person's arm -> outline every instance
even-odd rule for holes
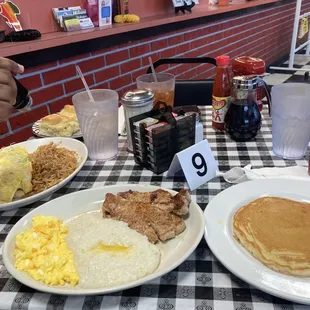
[[[24,67],[9,59],[4,58],[0,57],[0,122],[8,120],[13,110],[13,106],[16,101],[17,89],[16,84],[13,78],[13,75],[18,74],[22,74],[24,71]]]

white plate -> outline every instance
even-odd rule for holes
[[[190,206],[190,215],[185,219],[186,227],[184,232],[175,238],[164,243],[157,243],[162,253],[160,265],[155,272],[139,280],[125,284],[108,288],[96,289],[81,289],[69,287],[51,287],[33,279],[14,268],[14,258],[13,256],[15,236],[20,232],[30,227],[32,217],[36,215],[47,215],[56,216],[64,220],[67,220],[79,214],[86,212],[100,209],[106,193],[117,193],[123,191],[133,190],[142,192],[158,190],[159,187],[147,185],[114,185],[91,189],[73,193],[53,200],[42,205],[26,215],[12,228],[4,242],[2,253],[5,266],[12,276],[22,283],[37,290],[50,293],[70,295],[81,295],[104,294],[127,289],[138,286],[163,275],[169,272],[181,264],[195,249],[201,240],[205,227],[203,212],[197,204],[192,202]],[[174,191],[168,190],[171,194],[177,194]]]
[[[42,120],[39,120],[37,121],[33,124],[32,129],[33,134],[37,136],[42,138],[46,137],[50,137],[40,133],[40,129],[39,125],[41,121]],[[82,134],[80,130],[74,134],[69,138],[73,138],[76,139],[78,138],[82,138]]]
[[[74,172],[65,179],[59,183],[48,189],[42,192],[29,197],[4,204],[0,204],[0,210],[3,211],[13,210],[30,204],[40,200],[47,197],[61,188],[65,185],[80,171],[88,157],[88,151],[85,145],[81,142],[77,140],[70,138],[43,138],[41,139],[34,139],[23,142],[9,146],[11,148],[18,146],[24,146],[27,150],[30,153],[34,152],[40,146],[45,145],[51,142],[60,143],[60,146],[76,152],[78,155],[78,166]]]
[[[308,182],[293,180],[257,180],[243,183],[230,187],[219,194],[209,203],[205,211],[206,228],[205,237],[208,244],[211,250],[224,266],[238,277],[258,288],[272,295],[298,303],[310,304],[310,278],[299,278],[278,273],[266,267],[261,263],[250,255],[233,237],[232,219],[235,213],[242,206],[260,197],[267,196],[274,196],[292,199],[297,201],[310,202],[310,191]]]

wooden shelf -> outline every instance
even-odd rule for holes
[[[112,26],[99,28],[97,27],[93,29],[76,32],[56,32],[45,34],[43,34],[41,39],[29,42],[7,43],[9,42],[0,43],[0,56],[4,57],[16,55],[50,48],[93,39],[114,35],[157,26],[178,22],[219,14],[272,3],[278,2],[280,0],[255,0],[251,1],[239,0],[234,0],[233,4],[226,6],[202,6],[198,5],[191,14],[181,14],[179,15],[171,14],[142,18],[140,22],[135,24],[113,24]]]

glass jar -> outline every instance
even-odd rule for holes
[[[140,90],[136,90],[128,91],[122,96],[121,100],[124,110],[124,114],[127,136],[127,145],[128,151],[133,152],[132,136],[131,138],[130,124],[129,119],[134,116],[142,114],[148,112],[152,109],[154,100],[154,94],[148,90],[142,89]]]
[[[248,141],[255,138],[261,126],[261,115],[257,103],[257,88],[258,82],[256,76],[241,76],[233,78],[233,82],[231,104],[226,115],[225,120],[225,130],[233,140],[238,141]]]
[[[261,77],[258,79],[257,86],[257,103],[260,111],[262,110],[263,106],[262,100],[263,98],[263,92],[265,87],[264,82],[262,78],[265,72],[265,63],[262,59],[246,56],[236,57],[232,62],[232,69],[234,76],[250,76],[255,75]]]

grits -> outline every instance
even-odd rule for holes
[[[75,263],[80,279],[77,287],[84,288],[93,289],[118,285],[134,281],[139,279],[155,271],[160,263],[160,250],[154,245],[150,243],[146,237],[129,228],[126,223],[110,219],[103,219],[100,212],[94,213],[84,213],[70,220],[66,223],[69,231],[67,238],[68,245],[74,253]]]

